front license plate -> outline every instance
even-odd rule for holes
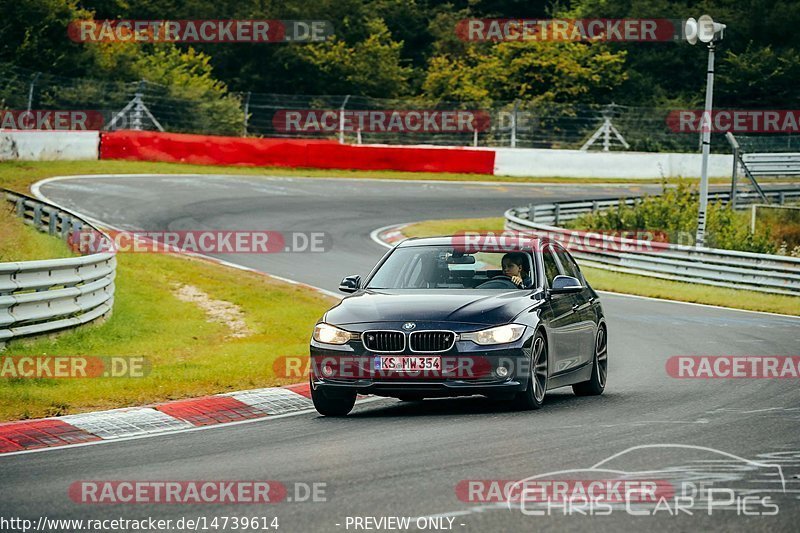
[[[401,372],[427,370],[441,370],[441,358],[434,356],[379,356],[375,358],[375,370],[384,370]]]

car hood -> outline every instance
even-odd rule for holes
[[[492,290],[459,290],[428,290],[421,292],[410,290],[366,290],[345,298],[325,315],[324,320],[330,324],[339,325],[374,322],[393,322],[404,321],[427,322],[456,322],[491,325],[507,323],[517,315],[536,303],[531,297],[531,291],[515,290],[498,291]]]

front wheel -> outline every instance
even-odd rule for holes
[[[596,339],[595,352],[591,377],[590,380],[573,385],[573,392],[579,396],[588,396],[599,395],[603,393],[605,387],[607,376],[607,338],[605,329],[602,325],[598,330]]]
[[[318,413],[324,416],[346,416],[353,408],[357,395],[355,391],[326,391],[322,386],[315,389],[312,385],[311,390],[311,395],[314,406]]]
[[[543,404],[547,388],[548,378],[548,354],[546,342],[541,331],[536,333],[531,348],[531,354],[530,359],[531,363],[527,387],[525,391],[520,392],[516,394],[515,402],[519,408],[529,410],[536,410],[541,408]]]

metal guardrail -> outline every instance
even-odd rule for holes
[[[0,349],[6,341],[20,337],[47,333],[84,324],[111,313],[113,305],[116,268],[116,259],[114,253],[98,253],[84,256],[58,259],[0,263]],[[16,213],[28,224],[66,240],[84,227],[92,227],[73,213],[20,194],[4,190],[5,199],[14,204]]]
[[[531,213],[531,221],[541,223],[549,223],[557,226],[563,222],[575,219],[584,214],[591,212],[598,212],[618,205],[622,202],[629,206],[634,205],[641,197],[631,197],[627,198],[580,201],[549,204],[532,204],[521,212]],[[782,205],[787,202],[800,201],[800,188],[776,189],[764,191],[770,202]],[[758,192],[740,193],[736,194],[736,209],[744,209],[751,204],[762,202],[762,198]],[[727,191],[709,192],[709,202],[718,200],[729,201],[731,194]]]
[[[742,163],[754,176],[796,176],[800,175],[800,153],[748,153],[742,155]]]
[[[577,239],[582,245],[569,247],[572,254],[585,265],[602,269],[664,279],[777,294],[800,296],[800,258],[737,251],[641,241],[604,235],[601,239],[586,239],[591,233],[561,228],[555,224],[574,219],[580,215],[618,205],[619,200],[597,200],[599,201],[566,202],[508,209],[505,214],[505,229],[524,233],[546,234],[568,244]],[[783,199],[800,199],[800,190],[768,191],[768,195],[781,192]],[[624,201],[631,205],[636,199],[628,198]],[[728,193],[718,193],[717,197],[723,197]]]

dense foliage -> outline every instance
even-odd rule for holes
[[[527,102],[598,103],[685,106],[701,104],[706,56],[702,48],[681,43],[465,43],[455,36],[455,23],[467,17],[659,17],[677,19],[708,13],[730,26],[720,49],[719,82],[716,100],[718,106],[796,109],[796,82],[800,77],[800,47],[795,29],[800,25],[800,3],[796,0],[637,0],[572,0],[546,5],[517,0],[191,0],[0,0],[0,62],[72,77],[99,77],[115,81],[146,80],[178,87],[176,94],[195,91],[224,94],[227,90],[303,94],[350,94],[380,97],[428,97],[439,100],[471,101],[483,104],[519,98]],[[80,44],[68,40],[66,28],[71,20],[90,18],[195,19],[271,18],[331,20],[336,32],[334,40],[320,44],[219,44],[143,46]]]
[[[675,187],[664,186],[661,195],[644,197],[631,206],[621,202],[614,208],[594,214],[587,214],[570,222],[569,227],[579,229],[622,231],[636,230],[651,232],[656,236],[667,235],[669,241],[678,244],[693,245],[697,226],[698,198],[696,186],[680,183]],[[751,235],[749,212],[733,211],[721,202],[709,202],[707,210],[706,245],[712,247],[762,253],[775,253],[781,248],[792,247],[786,241],[789,236],[789,229],[778,235],[773,235],[772,224],[759,224],[755,233]]]

